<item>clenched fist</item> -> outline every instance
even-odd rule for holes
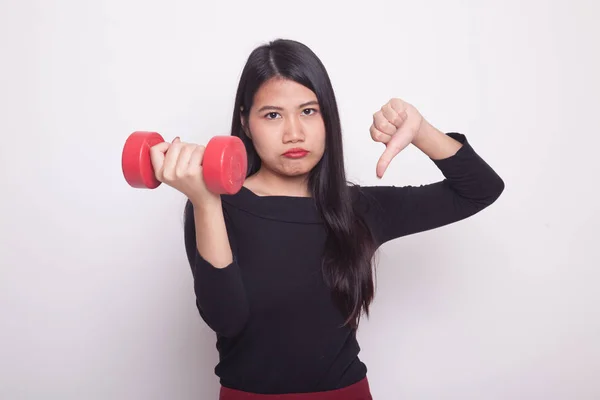
[[[208,200],[218,199],[220,197],[212,193],[208,190],[204,182],[202,164],[205,148],[205,146],[182,142],[178,137],[172,143],[164,142],[157,144],[150,149],[150,154],[151,160],[155,174],[157,180],[170,186],[181,192],[185,195],[195,204],[199,204]]]
[[[378,161],[376,171],[378,177],[381,178],[386,170],[392,159],[415,139],[420,130],[423,118],[414,106],[397,98],[393,98],[378,110],[373,116],[373,123],[370,128],[370,132],[371,136],[374,141],[386,144],[386,149]]]

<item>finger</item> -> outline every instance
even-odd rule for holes
[[[186,144],[182,146],[182,148],[179,154],[175,169],[176,176],[181,177],[186,175],[188,171],[191,157],[195,147],[194,145]]]
[[[389,101],[390,107],[394,110],[399,114],[406,113],[406,111],[411,105],[397,98],[394,98]]]
[[[150,148],[150,153],[152,157],[152,154],[158,155],[160,154],[164,155],[164,154],[168,149],[170,147],[170,143],[166,142],[161,142],[151,147]]]
[[[150,156],[151,163],[155,174],[156,179],[162,182],[162,171],[164,163],[165,158],[165,154],[168,150],[171,144],[167,142],[162,142],[158,144],[151,147],[149,152]]]
[[[378,130],[390,136],[395,134],[397,130],[395,126],[386,119],[381,110],[380,110],[373,115],[373,123]]]
[[[392,136],[385,134],[377,129],[374,125],[371,125],[370,130],[370,134],[372,138],[375,142],[380,142],[385,144],[389,142],[391,140]]]
[[[194,168],[200,168],[203,160],[204,150],[205,152],[205,147],[200,145],[198,145],[194,149],[189,162],[189,168],[193,169]]]
[[[377,164],[376,173],[379,178],[383,176],[389,165],[394,157],[411,143],[411,136],[405,132],[399,131],[387,144],[384,152],[380,158]]]
[[[171,144],[165,156],[162,175],[164,179],[168,180],[172,180],[175,178],[175,174],[177,162],[180,153],[183,146],[181,142],[176,138]]]
[[[381,111],[385,118],[392,124],[396,127],[396,130],[400,128],[404,122],[406,118],[406,112],[399,113],[392,107],[391,103],[388,103],[382,107]]]

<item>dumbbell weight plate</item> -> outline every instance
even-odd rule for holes
[[[163,137],[158,132],[136,131],[129,136],[124,146],[122,154],[122,168],[123,174],[128,184],[135,188],[143,188],[154,189],[162,183],[156,179],[150,157],[150,148],[164,141]]]
[[[229,194],[235,194],[240,190],[246,177],[247,167],[247,155],[245,146],[239,137],[232,136],[215,136],[207,144],[203,158],[203,177],[208,190],[214,193]]]

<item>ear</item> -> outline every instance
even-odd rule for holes
[[[243,105],[240,110],[240,120],[242,128],[247,137],[251,140],[252,140],[252,137],[248,127],[248,120],[246,116],[244,114],[244,110]]]

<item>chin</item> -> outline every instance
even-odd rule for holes
[[[292,165],[286,166],[279,171],[282,175],[290,177],[297,177],[309,174],[316,164],[310,163],[304,163],[297,165]]]
[[[288,177],[298,177],[307,175],[310,171],[310,169],[308,168],[296,168],[298,169],[293,169],[281,171],[281,174]]]

